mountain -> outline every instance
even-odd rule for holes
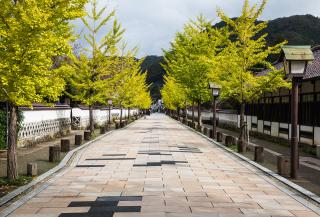
[[[280,18],[270,21],[267,28],[263,31],[268,34],[267,40],[270,45],[276,44],[285,40],[287,40],[289,45],[310,45],[314,46],[320,44],[320,18],[310,15],[296,15],[290,17]]]
[[[320,18],[310,15],[295,15],[295,16],[280,18],[273,20],[269,21],[268,26],[262,33],[268,33],[267,40],[269,45],[274,45],[287,39],[289,45],[320,45]],[[163,57],[157,56],[147,56],[141,67],[142,71],[148,72],[148,83],[151,84],[151,93],[154,100],[161,98],[160,91],[164,83],[163,79],[164,71],[160,64],[163,63]],[[224,25],[221,21],[220,23],[215,24],[216,27],[220,27]],[[275,61],[277,57],[273,57],[270,61]]]
[[[150,90],[152,98],[155,100],[161,99],[161,96],[160,91],[164,84],[163,77],[165,74],[165,72],[161,65],[164,61],[164,58],[161,56],[146,56],[141,66],[142,73],[143,72],[147,72],[147,83],[151,85]]]

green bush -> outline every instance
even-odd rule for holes
[[[6,142],[7,138],[6,134],[7,128],[7,120],[6,111],[2,110],[0,110],[0,150],[2,150],[6,149],[7,145]],[[18,113],[18,120],[17,133],[21,129],[23,121],[23,115],[22,111],[19,110]]]

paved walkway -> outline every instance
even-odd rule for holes
[[[156,114],[144,120],[139,120],[128,128],[117,131],[96,142],[83,151],[78,159],[49,183],[48,187],[33,197],[10,216],[18,217],[82,217],[86,216],[97,217],[124,217],[131,216],[174,217],[178,216],[189,217],[208,216],[212,217],[263,216],[292,216],[309,217],[318,216],[308,208],[309,203],[297,196],[289,196],[290,192],[281,190],[277,183],[271,180],[257,170],[215,146],[205,139],[165,116]]]
[[[320,160],[309,154],[305,153],[300,150],[300,159],[299,178],[291,181],[299,185],[300,185],[314,193],[320,196]],[[276,143],[257,138],[253,137],[250,137],[250,142],[259,145],[263,147],[281,154],[290,156],[290,147],[280,145]],[[263,165],[276,172],[277,170],[277,163],[274,158],[268,159],[267,154],[265,157],[265,161]],[[219,131],[233,136],[238,137],[240,133],[224,129],[218,128]],[[211,127],[210,124],[206,126]]]

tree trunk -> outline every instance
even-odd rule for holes
[[[130,120],[130,108],[128,108],[128,120]]]
[[[245,105],[243,102],[240,107],[240,133],[239,137],[238,152],[241,153],[246,152],[246,148],[245,135],[245,123],[244,119],[245,113]]]
[[[10,103],[9,106],[9,129],[8,142],[7,161],[7,176],[9,180],[16,180],[18,177],[18,170],[16,149],[17,145],[17,114],[18,110],[17,106],[14,105]]]
[[[201,115],[201,104],[199,100],[198,105],[198,126],[201,127],[202,126]]]
[[[122,115],[123,111],[122,107],[120,107],[120,126],[122,126]]]
[[[89,115],[90,129],[91,132],[94,132],[94,124],[93,111],[93,107],[91,104],[89,107]]]
[[[195,114],[194,105],[194,101],[192,104],[192,122],[194,126],[195,120]]]
[[[177,108],[177,120],[180,120],[180,108]]]
[[[187,124],[188,120],[188,109],[186,105],[185,112],[185,121]]]

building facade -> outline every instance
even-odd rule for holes
[[[285,139],[291,139],[291,91],[288,89],[281,89],[272,93],[267,93],[257,101],[251,103],[246,106],[246,118],[249,130],[258,132],[275,137],[279,137]],[[308,145],[314,148],[316,145],[320,145],[320,47],[315,47],[313,50],[315,59],[312,64],[309,64],[307,69],[306,74],[301,82],[299,89],[299,122],[298,130],[300,143]],[[282,67],[282,63],[279,62],[274,66],[278,68]],[[258,74],[259,75],[267,73],[267,71],[263,71]]]

